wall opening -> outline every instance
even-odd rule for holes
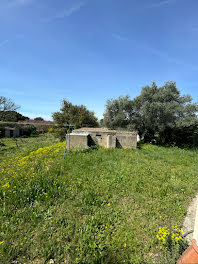
[[[116,148],[122,148],[122,146],[117,138],[116,139]]]

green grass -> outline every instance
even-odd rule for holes
[[[111,263],[119,263],[148,264],[153,262],[157,255],[163,256],[157,241],[156,235],[160,227],[166,226],[181,225],[189,201],[198,190],[197,180],[198,172],[198,151],[185,150],[146,145],[139,149],[102,149],[72,151],[71,156],[63,160],[64,144],[59,144],[52,147],[41,149],[30,154],[36,147],[19,151],[10,157],[8,153],[2,157],[0,187],[1,206],[0,219],[1,223],[0,240],[0,263],[11,263],[14,259],[21,263],[47,263],[51,258],[57,263],[84,263],[88,264]]]
[[[41,135],[29,137],[25,138],[26,137],[15,138],[17,139],[11,138],[0,138],[0,161],[6,157],[4,156],[10,156],[10,155],[14,156],[17,154],[21,153],[21,155],[25,155],[32,151],[37,149],[37,148],[51,145],[59,141],[52,135],[48,133],[48,134]]]

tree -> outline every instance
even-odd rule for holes
[[[17,105],[12,101],[12,100],[3,96],[0,96],[0,111],[15,111],[21,107]]]
[[[62,105],[62,106],[59,112],[56,112],[52,114],[53,119],[57,126],[57,130],[56,131],[62,140],[63,139],[65,135],[65,130],[64,125],[67,124],[74,124],[76,129],[77,128],[84,127],[84,126],[89,127],[93,127],[98,126],[98,122],[96,116],[95,118],[94,112],[87,110],[87,108],[83,105],[74,105],[70,102],[66,100],[63,100]]]
[[[30,118],[26,117],[15,111],[0,111],[0,121],[9,122],[16,122],[29,119]]]
[[[142,88],[141,94],[132,100],[128,97],[120,97],[112,101],[108,101],[104,115],[104,122],[109,128],[120,126],[125,128],[138,130],[141,136],[143,136],[146,142],[156,139],[159,143],[170,143],[175,142],[179,144],[184,143],[189,143],[197,128],[198,122],[197,112],[198,112],[198,103],[192,103],[192,98],[188,95],[181,96],[175,82],[171,81],[159,88],[154,81],[151,86],[146,86]],[[122,103],[124,98],[124,104]]]
[[[33,119],[36,121],[43,121],[45,120],[41,117],[37,117]]]
[[[104,114],[104,118],[103,121],[104,125],[112,129],[117,128],[127,128],[130,122],[130,109],[134,109],[132,107],[132,103],[128,96],[120,96],[118,99],[114,99],[108,100],[106,106],[106,110]]]

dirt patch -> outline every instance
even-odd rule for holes
[[[182,231],[185,233],[189,231],[194,229],[196,213],[198,202],[198,193],[197,196],[193,198],[188,208],[186,217],[185,218],[183,224]],[[186,236],[186,240],[190,243],[191,243],[193,237],[193,233],[190,234]]]

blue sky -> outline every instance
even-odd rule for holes
[[[95,112],[97,117],[102,118],[106,101],[111,98],[116,98],[121,95],[129,94],[132,98],[140,94],[141,87],[148,84],[155,80],[158,85],[163,85],[165,81],[175,80],[182,94],[189,94],[193,97],[194,101],[198,101],[197,85],[198,81],[198,0],[192,0],[0,0],[0,95],[8,97],[21,106],[20,112],[30,117],[42,116],[46,119],[50,119],[51,113],[60,109],[62,99],[64,98],[75,104],[83,104]]]

